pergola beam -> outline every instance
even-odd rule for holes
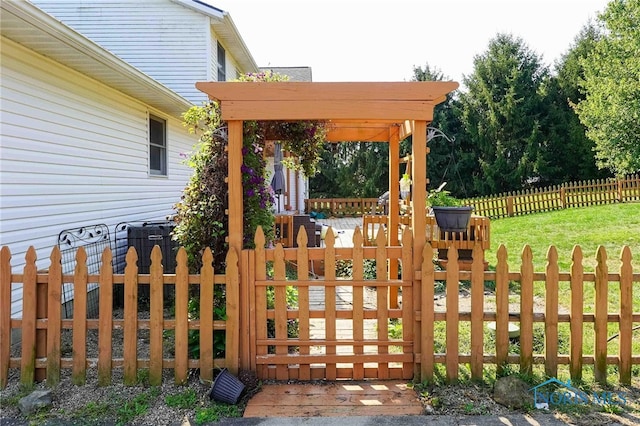
[[[431,121],[433,117],[433,104],[426,101],[413,100],[409,101],[391,100],[367,100],[356,99],[350,100],[267,100],[227,101],[223,103],[222,116],[223,121],[240,120],[320,120],[343,119],[349,120],[368,119],[388,119],[401,121],[405,119]]]
[[[200,82],[196,83],[196,88],[210,95],[211,98],[221,101],[258,101],[273,100],[280,101],[301,100],[318,101],[322,100],[335,101],[345,100],[350,101],[356,100],[423,101],[436,101],[458,87],[458,83],[438,81],[439,82],[250,82]]]

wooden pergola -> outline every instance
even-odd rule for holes
[[[228,176],[229,194],[229,247],[241,252],[243,244],[243,192],[241,175],[243,134],[243,120],[324,120],[330,123],[328,138],[330,142],[353,141],[373,141],[389,143],[389,182],[390,200],[399,200],[399,142],[408,136],[413,135],[411,172],[413,183],[412,199],[425,201],[427,194],[427,126],[432,121],[434,106],[446,100],[446,95],[458,87],[456,82],[255,82],[198,82],[195,86],[220,104],[222,119],[228,123],[229,143],[229,172]],[[426,203],[414,203],[412,221],[415,265],[420,265],[425,241]],[[397,229],[399,217],[399,203],[390,203],[389,220],[389,229]],[[398,244],[398,233],[389,232],[388,244]]]

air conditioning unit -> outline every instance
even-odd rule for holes
[[[179,246],[177,242],[172,240],[171,235],[173,228],[173,223],[144,223],[141,225],[129,226],[127,230],[127,237],[128,247],[134,247],[138,256],[138,272],[141,274],[148,274],[150,270],[151,260],[151,252],[156,244],[160,247],[162,254],[163,272],[171,274],[175,273],[177,250]]]

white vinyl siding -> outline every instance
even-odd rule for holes
[[[3,38],[2,43],[2,61],[0,65],[2,100],[0,108],[0,197],[0,244],[11,249],[14,273],[20,273],[28,246],[35,246],[38,257],[37,268],[46,268],[52,248],[57,244],[58,233],[64,229],[103,223],[113,232],[113,226],[122,221],[163,220],[174,212],[173,205],[178,201],[192,171],[182,164],[182,153],[190,152],[196,139],[187,133],[180,120],[149,108],[140,102]],[[167,122],[167,178],[160,179],[148,176],[148,113],[163,119]],[[12,301],[12,316],[20,312],[20,290],[15,288]]]
[[[211,42],[206,38],[210,33],[210,18],[200,13],[166,0],[147,0],[143,1],[117,0],[88,2],[49,0],[32,0],[34,4],[66,24],[195,104],[200,104],[207,99],[206,95],[195,88],[195,82],[209,80],[208,65],[208,57]]]

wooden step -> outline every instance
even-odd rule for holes
[[[255,395],[249,402],[244,413],[244,417],[273,417],[360,416],[385,415],[393,416],[410,415],[422,415],[423,407],[414,390],[406,386],[408,382],[392,381],[371,381],[357,382],[347,381],[315,384],[271,384],[263,385],[261,392]]]

